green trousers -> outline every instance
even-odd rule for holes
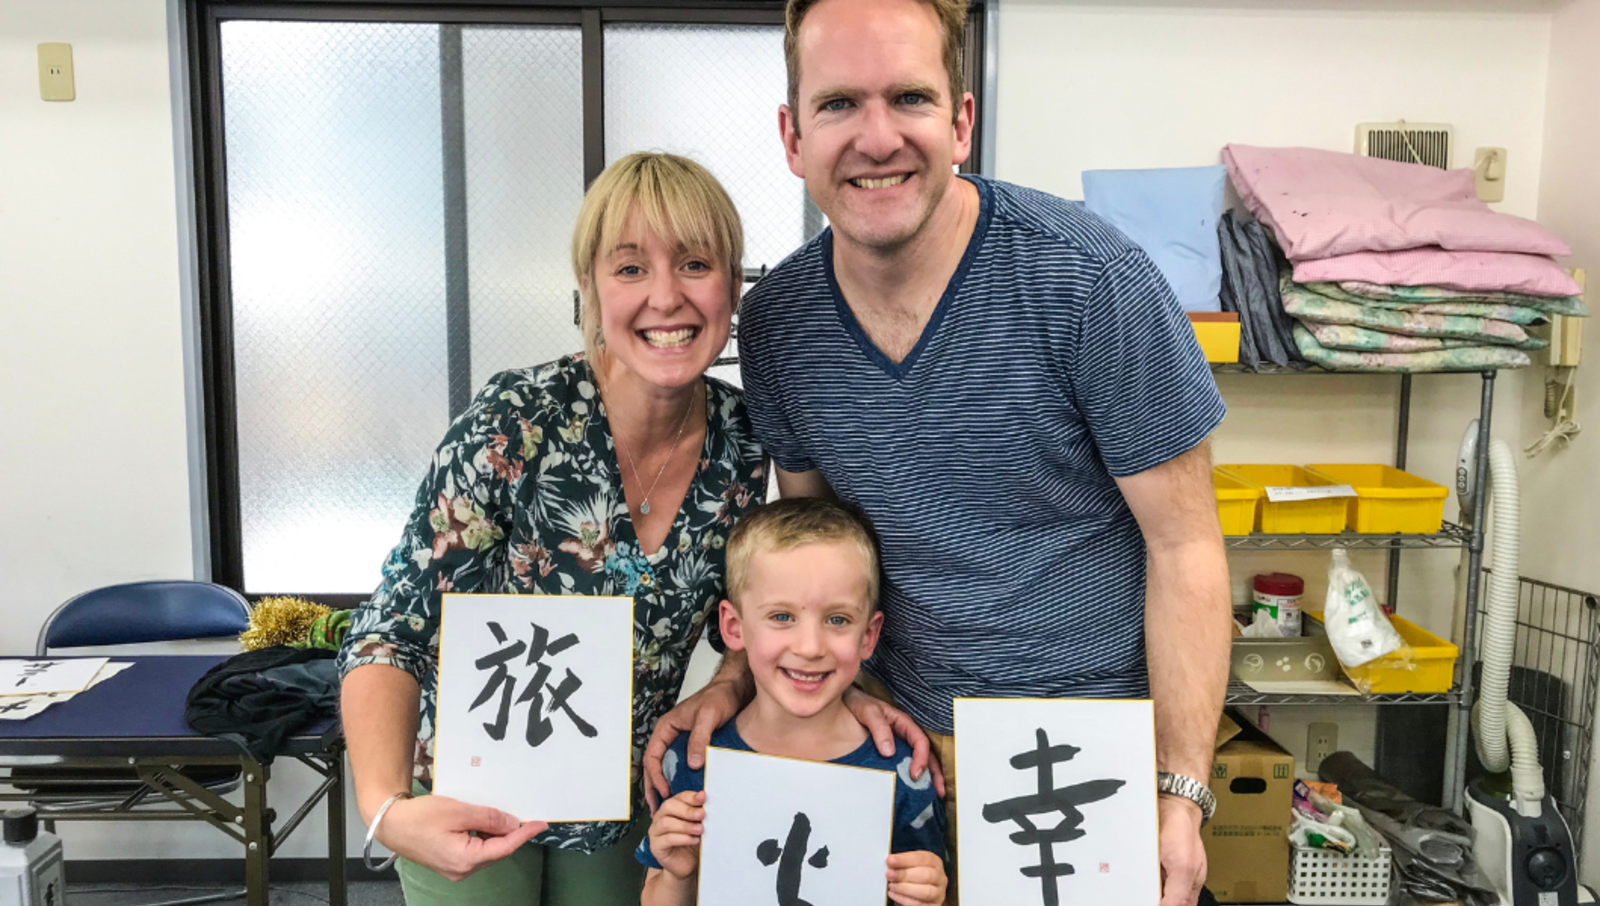
[[[407,906],[614,906],[638,906],[646,869],[633,858],[634,850],[647,833],[649,821],[640,821],[634,830],[615,845],[594,855],[530,843],[520,848],[515,854],[485,867],[459,882],[451,882],[429,869],[403,859],[396,861]]]

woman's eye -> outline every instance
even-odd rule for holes
[[[617,270],[618,276],[637,276],[642,273],[642,269],[635,265],[624,265]]]
[[[705,261],[693,260],[684,265],[686,269],[696,272],[702,272],[709,271],[710,267]]]

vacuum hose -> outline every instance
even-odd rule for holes
[[[1520,521],[1520,496],[1514,455],[1504,441],[1494,441],[1490,448],[1491,496],[1494,530],[1491,559],[1492,570],[1487,589],[1487,604],[1482,640],[1482,673],[1479,697],[1472,714],[1479,757],[1486,770],[1496,774],[1511,769],[1514,795],[1519,813],[1537,817],[1546,793],[1535,732],[1527,716],[1507,699],[1515,639],[1518,604]]]

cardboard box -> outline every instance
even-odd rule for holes
[[[1294,758],[1263,736],[1248,735],[1227,740],[1216,750],[1210,787],[1218,803],[1213,820],[1201,831],[1208,862],[1207,885],[1221,903],[1277,903],[1286,900],[1289,853],[1288,839],[1294,778]]]

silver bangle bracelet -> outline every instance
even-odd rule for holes
[[[399,800],[413,798],[413,794],[408,791],[402,791],[391,796],[382,804],[376,813],[366,835],[362,856],[364,865],[368,870],[380,872],[386,870],[396,861],[398,853],[391,853],[387,859],[380,864],[374,865],[371,859],[371,850],[377,830],[387,811]]]

